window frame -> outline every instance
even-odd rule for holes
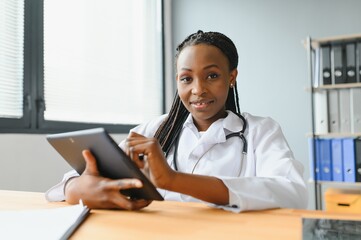
[[[43,54],[44,46],[43,38],[44,24],[44,13],[43,8],[44,4],[44,0],[34,0],[30,1],[24,0],[24,65],[23,88],[23,117],[19,119],[11,118],[0,118],[0,133],[54,133],[100,127],[104,128],[111,133],[128,133],[130,129],[136,126],[136,124],[111,124],[89,123],[54,121],[44,120],[44,113],[45,108],[44,97],[44,58]],[[165,34],[164,23],[164,0],[160,0],[161,8],[161,57],[162,55],[161,64],[161,82],[162,88],[160,92],[162,105],[162,113],[165,113],[166,107],[165,76],[165,55],[164,38]]]

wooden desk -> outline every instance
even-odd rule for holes
[[[90,215],[75,233],[71,239],[158,239],[241,239],[302,239],[302,217],[320,217],[340,219],[361,219],[361,215],[353,214],[342,214],[317,211],[286,209],[278,209],[262,211],[245,212],[237,214],[218,209],[211,208],[204,204],[194,203],[166,202],[154,202],[146,208],[140,211],[102,210],[92,210]],[[0,210],[21,209],[30,209],[53,208],[67,205],[67,203],[48,203],[45,199],[43,193],[4,191],[0,191]]]

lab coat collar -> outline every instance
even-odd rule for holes
[[[238,132],[242,130],[244,122],[235,114],[231,111],[227,110],[228,115],[224,118],[218,120],[212,124],[204,134],[202,138],[203,139],[207,139],[208,144],[210,140],[215,143],[224,142],[226,141],[226,135],[232,132]],[[189,114],[183,126],[183,130],[184,128],[188,128],[200,139],[200,135],[193,121],[192,115],[190,114]],[[224,131],[219,131],[222,127]]]
[[[236,115],[236,114],[229,110],[227,110],[228,114],[226,118],[224,119],[223,124],[224,129],[226,129],[230,132],[239,132],[242,130],[244,123],[240,118],[240,117]]]

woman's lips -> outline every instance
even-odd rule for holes
[[[200,101],[191,101],[190,103],[195,109],[200,110],[207,108],[212,102],[213,104],[213,100],[202,100]]]

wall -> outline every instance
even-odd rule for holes
[[[305,165],[305,172],[304,176],[307,182],[309,176],[308,150],[306,134],[311,131],[310,95],[304,89],[309,86],[306,51],[300,42],[308,36],[316,38],[348,34],[361,33],[361,15],[359,11],[361,7],[361,1],[355,0],[305,0],[301,1],[293,0],[191,0],[173,0],[173,33],[175,46],[191,33],[200,29],[206,31],[219,31],[224,33],[234,41],[238,49],[240,57],[238,81],[241,109],[256,115],[270,116],[279,122],[297,159]],[[309,183],[309,208],[314,208],[313,186]]]
[[[69,166],[51,146],[47,141],[45,135],[29,134],[0,134],[0,189],[5,190],[14,190],[29,191],[44,192],[61,180],[63,175],[66,171],[71,170]],[[126,137],[126,135],[111,135],[118,142]]]
[[[306,52],[300,42],[310,35],[316,38],[336,35],[361,33],[361,15],[359,11],[361,7],[361,1],[355,0],[346,0],[342,1],[332,0],[251,0],[172,0],[172,8],[174,13],[172,17],[174,46],[191,33],[201,29],[206,30],[221,31],[233,39],[236,44],[240,54],[239,75],[238,79],[241,105],[243,110],[257,115],[270,116],[280,123],[295,155],[305,166],[305,180],[309,178],[308,163],[308,152],[306,134],[310,129],[310,96],[304,89],[309,85],[307,71]],[[69,169],[68,165],[64,162],[45,140],[45,135],[4,134],[0,134],[0,189],[6,189],[32,191],[45,191],[60,180],[64,172]],[[310,185],[310,203],[309,208],[313,208],[312,185]],[[116,135],[116,140],[124,139],[125,135]]]

